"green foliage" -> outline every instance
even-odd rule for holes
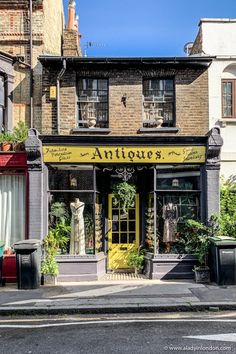
[[[19,121],[17,125],[13,128],[12,137],[13,135],[13,140],[18,143],[21,143],[25,141],[28,137],[28,128],[26,124],[22,121]]]
[[[65,224],[67,220],[68,222],[69,216],[69,214],[67,209],[66,208],[66,204],[62,202],[56,202],[51,205],[51,210],[49,214],[51,218],[51,224],[54,225],[58,223]]]
[[[219,220],[220,228],[218,233],[222,235],[234,237],[235,239],[236,235],[236,176],[231,176],[230,178],[226,179],[222,179],[220,194],[220,211]]]
[[[137,251],[132,251],[128,256],[128,265],[138,270],[141,270],[143,268],[144,264],[144,254]]]
[[[136,187],[133,185],[126,182],[120,182],[115,185],[113,189],[114,201],[115,206],[119,205],[125,214],[127,214],[129,209],[135,206]]]
[[[4,132],[6,133],[1,133],[0,136],[0,141],[3,143],[13,143],[14,140],[13,135],[13,134],[9,132]]]
[[[211,230],[209,227],[198,221],[190,219],[184,220],[184,221],[180,227],[178,244],[183,247],[184,251],[188,254],[192,254],[196,256],[200,265],[206,265],[207,261],[208,252],[209,246],[209,237],[211,234]]]
[[[50,275],[57,276],[59,273],[58,269],[58,265],[55,259],[55,258],[56,257],[48,256],[43,261],[41,267],[41,273],[45,275]]]
[[[67,246],[69,242],[69,238],[71,230],[71,227],[69,223],[69,214],[67,209],[65,203],[61,202],[56,202],[51,205],[51,212],[49,213],[51,221],[51,225],[50,230],[54,237],[57,241],[59,250],[60,248],[62,253],[66,253],[67,251]]]
[[[42,274],[48,274],[56,276],[59,272],[58,271],[58,265],[55,258],[57,252],[59,247],[58,241],[55,237],[53,232],[49,231],[48,235],[44,238],[43,244],[44,254],[44,259],[41,266],[41,270]]]
[[[69,236],[71,231],[71,227],[72,226],[61,223],[59,223],[54,226],[56,227],[50,228],[50,232],[53,233],[55,239],[56,239],[58,246],[59,249],[61,249],[62,253],[66,253],[67,251],[67,247],[69,240]]]

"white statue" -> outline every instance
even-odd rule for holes
[[[83,216],[84,206],[85,204],[78,199],[80,198],[75,198],[75,201],[70,204],[71,211],[72,215],[71,222],[71,229],[70,250],[70,254],[74,254],[85,255],[85,237],[84,220]]]

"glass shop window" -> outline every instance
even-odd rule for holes
[[[4,244],[6,248],[10,247],[16,242],[20,240],[24,240],[26,231],[25,229],[26,219],[26,183],[24,175],[0,175],[0,243]]]
[[[178,234],[185,219],[200,219],[200,194],[201,190],[200,185],[200,166],[173,166],[169,168],[157,170],[156,176],[156,233],[158,238],[159,252],[162,253],[181,253],[178,242]]]
[[[71,169],[67,166],[62,166],[58,167],[51,167],[49,174],[49,189],[52,190],[94,190],[93,181],[93,167],[89,168],[87,166],[83,167],[79,167]]]
[[[61,241],[60,249],[62,254],[81,255],[90,254],[94,254],[94,232],[95,228],[94,217],[94,205],[93,201],[94,195],[93,193],[87,193],[55,192],[50,194],[50,201],[49,224],[51,230],[58,230],[59,237]]]
[[[77,165],[71,166],[67,165],[49,166],[49,227],[58,234],[60,239],[62,240],[60,248],[62,254],[78,255],[93,254],[102,250],[103,246],[102,242],[103,226],[103,209],[100,194],[94,191],[94,171],[93,166],[85,165]]]
[[[157,179],[156,184],[157,190],[200,190],[200,172],[198,171],[183,171],[175,172],[167,171],[165,172],[158,172],[157,175]]]
[[[156,224],[157,226],[157,233],[159,241],[159,253],[181,253],[181,249],[179,249],[178,242],[178,233],[181,228],[181,225],[184,221],[184,219],[194,219],[196,220],[200,218],[200,197],[199,193],[168,193],[164,194],[157,194],[156,202],[157,216]]]

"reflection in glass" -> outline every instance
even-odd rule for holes
[[[120,226],[120,230],[123,231],[127,231],[127,221],[121,221]]]
[[[131,219],[135,220],[135,209],[130,209],[129,212],[129,218],[131,221]]]
[[[129,224],[129,231],[135,231],[135,221],[130,221]]]
[[[129,233],[129,243],[134,243],[135,241],[135,233]]]
[[[121,233],[121,239],[120,243],[127,243],[128,239],[127,241],[127,233]]]
[[[112,236],[112,243],[114,244],[118,244],[119,242],[119,234],[117,233],[113,233]]]

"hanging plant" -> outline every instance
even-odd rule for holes
[[[118,204],[125,214],[127,214],[129,209],[135,206],[136,187],[133,185],[126,182],[122,182],[116,184],[113,189],[114,201],[114,205],[117,206]]]

